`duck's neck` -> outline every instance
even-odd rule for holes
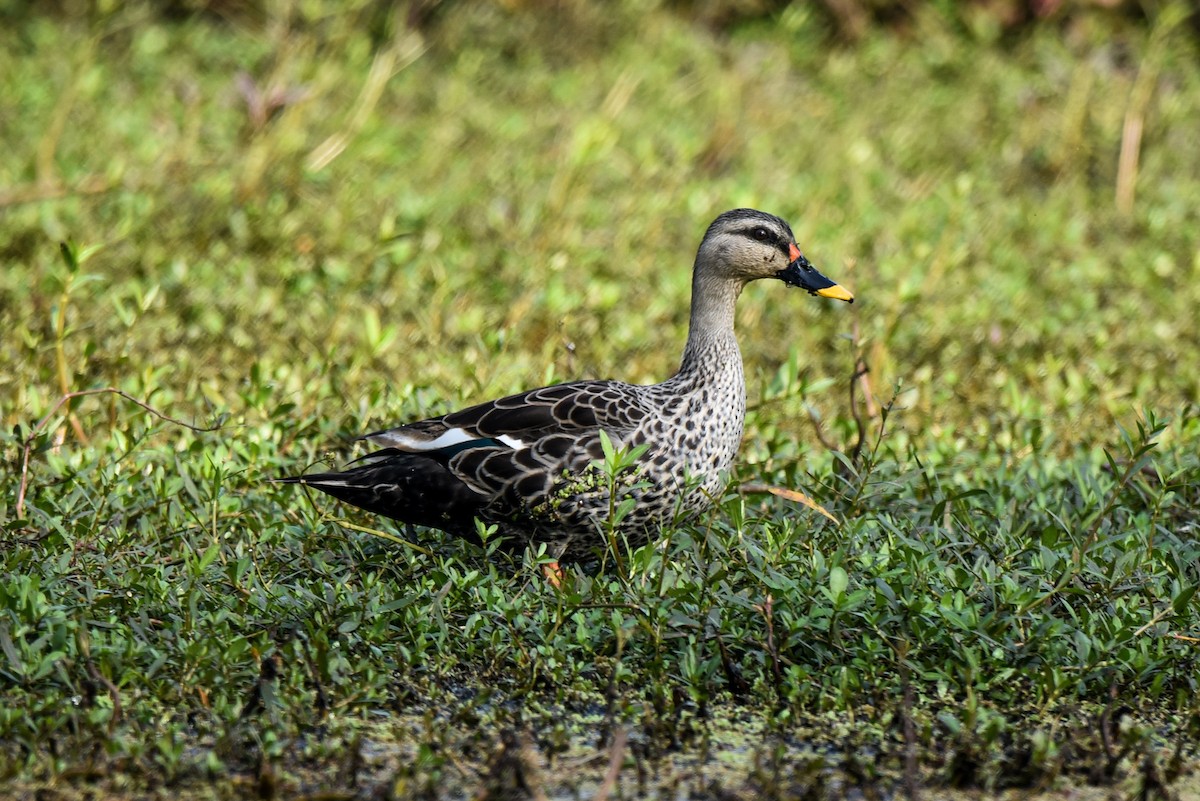
[[[729,371],[742,374],[742,362],[734,331],[735,304],[742,288],[740,281],[701,275],[698,270],[693,278],[692,299],[688,337],[677,379],[700,383],[706,383]]]

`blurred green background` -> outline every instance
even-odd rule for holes
[[[721,210],[747,204],[788,217],[809,257],[861,297],[850,314],[756,286],[742,305],[739,323],[751,376],[766,377],[790,357],[814,377],[845,377],[854,361],[844,336],[854,325],[882,400],[903,381],[906,428],[984,433],[998,413],[1043,418],[1071,442],[1104,436],[1145,406],[1166,410],[1196,399],[1198,220],[1200,194],[1195,36],[1183,6],[1064,4],[1046,19],[1014,20],[1020,4],[722,3],[451,3],[68,5],[35,14],[9,3],[2,68],[4,79],[0,303],[11,338],[0,386],[6,428],[36,418],[61,391],[103,384],[240,413],[237,388],[255,362],[273,378],[277,396],[336,416],[363,411],[358,397],[426,386],[450,404],[548,380],[595,376],[658,381],[675,368],[686,322],[690,262],[704,226]],[[94,251],[67,321],[68,384],[50,380],[55,305],[62,290],[57,242],[69,238]],[[883,17],[850,42],[830,8]],[[339,402],[311,385],[322,372],[337,374]]]

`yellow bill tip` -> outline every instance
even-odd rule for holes
[[[816,294],[823,297],[840,300],[853,303],[855,297],[848,290],[837,284],[832,285],[832,286],[817,290]]]

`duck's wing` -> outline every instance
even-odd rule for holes
[[[615,442],[621,445],[651,411],[638,387],[613,381],[584,381],[551,386],[513,395],[438,417],[364,435],[364,439],[384,449],[422,455],[436,461],[476,492],[491,498],[506,498],[511,502],[535,503],[565,471],[574,473],[602,455],[599,432],[603,431]]]
[[[286,478],[281,481],[308,485],[356,506],[406,522],[435,527],[470,537],[475,518],[508,519],[520,528],[533,524],[534,511],[565,473],[575,474],[603,455],[599,432],[604,431],[617,445],[623,444],[652,410],[642,388],[613,381],[589,381],[556,385],[513,395],[450,414],[368,434],[362,438],[381,448],[366,455],[345,471]]]
[[[498,446],[517,451],[532,447],[542,438],[583,436],[602,429],[615,439],[637,427],[649,412],[636,390],[642,388],[613,381],[582,381],[550,386],[512,395],[445,415],[367,434],[361,437],[382,448],[394,448],[407,452],[450,456],[468,448]]]

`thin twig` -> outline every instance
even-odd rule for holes
[[[341,129],[330,136],[309,154],[306,165],[310,171],[319,172],[340,155],[365,125],[381,97],[386,84],[390,78],[413,63],[425,52],[427,45],[419,34],[406,31],[404,35],[397,37],[389,47],[377,53],[350,116]]]
[[[763,615],[766,625],[766,646],[771,662],[777,700],[781,706],[784,702],[784,684],[777,644],[775,640],[773,620],[773,596],[769,592],[764,603],[753,607]]]
[[[837,446],[826,434],[822,424],[814,408],[810,405],[806,405],[806,409],[809,419],[813,426],[815,435],[822,446],[827,450],[832,451],[837,450]]]
[[[90,657],[86,661],[86,666],[89,674],[93,680],[103,685],[109,694],[112,705],[112,714],[108,723],[108,731],[111,736],[122,717],[122,706],[119,692],[116,686],[98,670]]]
[[[140,407],[160,419],[189,429],[195,432],[209,432],[221,428],[221,423],[207,427],[196,426],[162,413],[147,403],[123,391],[113,387],[104,387],[67,393],[60,398],[49,411],[34,427],[23,443],[21,474],[15,510],[17,519],[23,517],[28,480],[29,459],[33,444],[37,437],[62,406],[77,398],[86,396],[110,393],[115,394]]]
[[[1150,620],[1134,632],[1132,636],[1135,638],[1141,636],[1161,621],[1166,616],[1174,611],[1172,605],[1167,605],[1154,614]]]
[[[789,501],[800,503],[821,514],[836,524],[841,525],[840,520],[806,494],[798,491],[757,482],[748,482],[737,487],[742,494],[771,494]]]
[[[624,643],[624,638],[618,633],[615,658],[609,674],[608,681],[605,692],[605,712],[603,721],[601,725],[600,738],[601,744],[610,743],[615,736],[613,732],[615,727],[616,703],[618,698],[617,677],[623,653]]]
[[[619,727],[613,736],[610,751],[608,769],[604,778],[594,797],[594,801],[606,801],[616,784],[624,758],[624,754],[627,741],[627,733],[624,727]]]
[[[1148,55],[1139,66],[1138,73],[1130,93],[1124,118],[1114,197],[1117,210],[1122,217],[1131,217],[1134,208],[1135,192],[1139,169],[1140,153],[1145,121],[1158,81],[1161,65],[1161,57],[1156,55],[1164,51],[1165,40],[1178,25],[1187,21],[1190,15],[1187,3],[1168,4],[1159,15],[1151,31]]]
[[[429,549],[391,533],[379,529],[361,526],[340,518],[330,518],[339,526],[363,533],[374,535],[410,549],[427,556],[433,556],[433,552]]]
[[[60,183],[29,183],[0,188],[0,208],[5,207],[75,196],[82,196],[106,193],[116,189],[118,185],[105,175],[93,174],[80,179],[70,186]]]
[[[867,436],[867,427],[856,397],[856,388],[863,377],[869,372],[869,368],[861,356],[856,356],[855,369],[849,381],[849,397],[852,416],[855,422],[858,434],[858,438],[849,455],[852,462],[857,464],[865,444]]]
[[[879,414],[870,380],[870,376],[863,353],[860,336],[859,323],[856,315],[852,325],[852,339],[857,353],[856,368],[860,373],[859,378],[867,415],[870,420]]]
[[[1073,553],[1073,560],[1076,568],[1080,567],[1087,552],[1097,542],[1103,521],[1116,507],[1121,495],[1136,475],[1140,473],[1142,458],[1158,443],[1154,442],[1157,432],[1142,437],[1142,446],[1134,453],[1134,457],[1126,466],[1109,495],[1107,501],[1090,528],[1083,544],[1075,549]]]
[[[56,93],[56,101],[49,121],[37,143],[34,160],[37,182],[39,186],[49,187],[58,184],[56,156],[63,134],[71,118],[71,112],[78,98],[86,76],[94,65],[98,41],[98,36],[88,36],[70,52],[74,60],[71,79],[62,90]]]
[[[324,720],[330,708],[329,701],[322,684],[317,666],[309,649],[309,644],[306,639],[300,638],[300,650],[309,669],[314,684],[316,695],[315,709],[319,722]],[[354,749],[357,754],[358,749]]]
[[[900,656],[900,676],[902,687],[902,705],[904,746],[903,773],[905,790],[910,801],[919,801],[920,796],[918,775],[917,752],[917,742],[913,717],[914,694],[907,659],[907,643],[904,643]]]
[[[750,690],[748,683],[741,675],[738,668],[734,663],[727,647],[719,631],[713,631],[717,643],[723,670],[725,674],[728,688],[735,701],[740,702]]]

